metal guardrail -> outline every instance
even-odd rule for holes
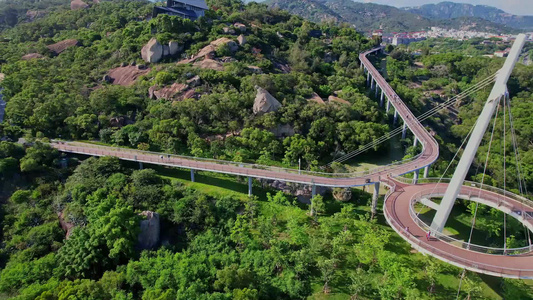
[[[489,264],[482,263],[454,255],[441,250],[417,238],[405,230],[404,228],[396,219],[387,208],[387,201],[385,201],[383,209],[384,210],[384,214],[390,226],[394,228],[395,231],[409,241],[409,243],[428,253],[441,259],[472,270],[484,272],[491,274],[498,274],[501,276],[506,275],[506,277],[517,278],[532,278],[533,274],[533,269],[522,269],[502,267]]]
[[[62,145],[69,146],[70,150],[65,147],[65,150],[79,153],[83,153],[91,155],[96,154],[105,155],[105,152],[119,152],[129,156],[127,158],[134,158],[131,160],[136,160],[134,156],[146,155],[150,157],[148,161],[159,163],[174,163],[178,164],[179,159],[195,162],[201,162],[212,163],[223,166],[228,166],[239,167],[245,169],[259,169],[282,173],[315,176],[330,178],[354,178],[372,175],[386,171],[393,171],[391,167],[405,164],[415,160],[420,157],[422,153],[408,159],[381,166],[364,171],[349,173],[333,173],[309,171],[255,164],[220,160],[187,156],[165,153],[147,151],[118,147],[96,145],[96,144],[74,142],[70,141],[65,141],[53,140],[52,144],[59,145],[55,148],[61,149]],[[84,151],[88,148],[97,149],[96,153],[88,153]],[[183,166],[190,167],[195,167],[189,164]]]

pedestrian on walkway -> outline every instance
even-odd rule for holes
[[[427,241],[429,241],[431,236],[431,232],[429,230],[428,233],[427,232],[426,237]]]

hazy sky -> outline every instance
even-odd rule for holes
[[[487,5],[496,7],[501,9],[507,12],[519,15],[533,15],[533,0],[459,0],[453,1],[451,2],[463,3],[467,3],[477,5]],[[445,0],[354,0],[360,2],[371,2],[375,3],[401,7],[410,6],[416,6],[431,3],[439,3]]]

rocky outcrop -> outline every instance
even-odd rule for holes
[[[261,68],[260,67],[249,65],[251,66],[247,66],[247,69],[253,73],[258,74],[262,74],[263,72]]]
[[[71,10],[75,10],[87,8],[89,7],[89,5],[81,0],[72,0],[70,4]]]
[[[253,107],[254,114],[259,115],[270,112],[278,110],[282,106],[280,102],[275,98],[266,90],[258,86],[254,86],[257,92]]]
[[[218,61],[211,59],[205,58],[204,60],[200,61],[194,63],[193,66],[204,69],[210,69],[218,71],[224,71],[224,67],[222,63]]]
[[[77,46],[79,45],[79,41],[75,39],[67,39],[54,44],[48,45],[47,48],[52,52],[57,55],[61,53],[67,49],[71,47]]]
[[[72,232],[76,224],[69,222],[66,221],[65,211],[63,211],[58,213],[58,217],[59,221],[61,227],[65,233],[65,237],[67,240],[72,233]]]
[[[329,96],[328,99],[328,104],[332,104],[334,103],[346,105],[351,105],[351,103],[346,100],[333,96]]]
[[[247,29],[246,25],[236,22],[238,23],[234,23],[234,27],[241,32],[245,33]]]
[[[30,53],[28,54],[27,54],[21,57],[22,60],[24,60],[39,59],[44,58],[44,56],[38,53]]]
[[[246,44],[247,42],[246,37],[242,34],[238,36],[237,39],[238,42],[240,46],[242,46]]]
[[[154,38],[153,38],[149,40],[149,41],[141,50],[141,54],[142,58],[145,62],[152,63],[156,63],[160,61],[162,59],[163,55],[163,46]]]
[[[214,46],[216,50],[220,48],[221,46],[226,45],[227,45],[230,50],[230,51],[234,52],[238,50],[239,47],[237,43],[229,38],[223,37],[211,42],[210,45]]]
[[[293,136],[295,133],[294,127],[293,127],[289,124],[285,124],[281,125],[281,124],[274,129],[270,131],[278,138],[282,137],[286,137]]]
[[[4,73],[0,73],[0,82],[2,82],[4,80],[5,76],[5,74]]]
[[[150,211],[142,211],[139,215],[145,217],[140,223],[140,232],[138,236],[138,241],[137,246],[142,249],[152,249],[158,245],[160,238],[160,218],[158,213]]]
[[[189,87],[196,87],[200,85],[201,83],[201,78],[197,75],[191,78],[192,79],[187,80],[187,83]]]
[[[334,188],[333,191],[333,197],[337,200],[342,202],[346,202],[351,200],[352,198],[352,192],[350,188]]]
[[[110,70],[108,75],[112,79],[112,83],[116,85],[131,86],[139,77],[148,73],[150,69],[140,69],[136,66],[127,66],[115,68]]]
[[[235,30],[232,28],[228,27],[224,27],[223,30],[224,33],[227,34],[233,34],[231,35],[235,34]]]
[[[157,88],[159,87],[155,86],[150,87],[149,92],[149,97],[152,99],[159,99],[172,100],[179,95],[189,87],[185,84],[178,83],[174,83],[174,84],[159,89]]]
[[[272,188],[280,190],[285,193],[290,194],[297,197],[298,201],[305,204],[311,204],[312,188],[310,185],[297,184],[293,183],[288,183],[283,181],[262,179],[261,182],[265,185],[271,186]],[[325,195],[329,189],[325,187],[320,186],[316,186],[316,193],[321,195]]]
[[[179,51],[180,53],[180,47],[178,43],[179,42],[174,41],[170,41],[168,45],[169,49],[169,55],[176,55]]]
[[[315,102],[322,105],[325,105],[325,103],[324,101],[317,93],[313,92],[310,97],[306,98],[307,101],[311,102]]]

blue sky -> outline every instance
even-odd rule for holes
[[[501,9],[509,13],[520,15],[533,15],[533,0],[463,0],[459,1],[451,1],[454,2],[467,3],[477,5],[487,5],[496,7]],[[361,2],[369,2],[394,6],[400,7],[411,6],[416,6],[431,3],[438,3],[444,0],[355,0]]]

